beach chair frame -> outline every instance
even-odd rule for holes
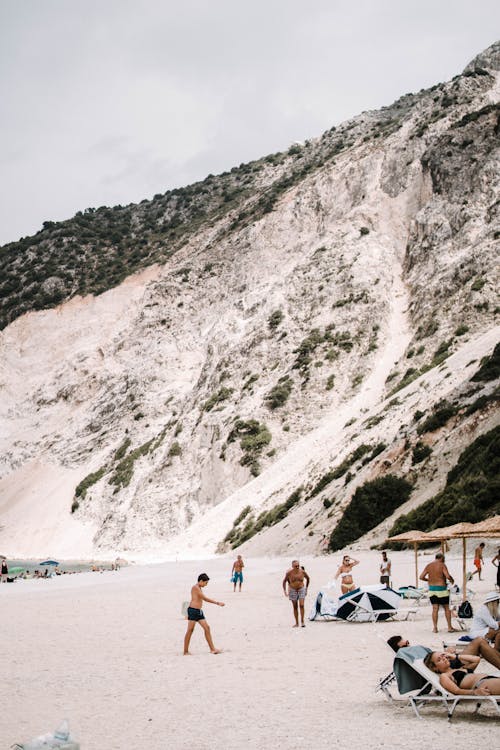
[[[494,706],[498,715],[500,716],[500,696],[488,696],[456,695],[445,690],[441,685],[439,681],[439,676],[427,668],[422,660],[416,659],[411,666],[411,667],[425,679],[427,680],[426,684],[419,690],[417,694],[409,697],[409,702],[418,718],[422,719],[419,708],[423,706],[427,703],[441,703],[444,707],[447,713],[448,721],[451,721],[455,709],[460,702],[472,702],[476,704],[476,713],[483,704],[490,704]],[[432,689],[432,693],[424,693],[424,691],[429,690],[429,685]]]
[[[347,621],[352,622],[378,622],[383,615],[383,621],[407,621],[410,617],[415,616],[417,612],[417,608],[406,608],[370,610],[361,603],[356,603],[354,611],[347,617]]]

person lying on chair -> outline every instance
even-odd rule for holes
[[[452,662],[452,667],[456,668],[460,668],[460,658],[462,655],[467,656],[474,656],[483,658],[497,668],[500,669],[500,654],[496,649],[491,646],[485,638],[478,637],[467,643],[467,644],[460,654],[457,654],[455,650],[451,648],[444,651],[456,659]],[[388,639],[387,644],[396,652],[401,648],[411,645],[408,640],[399,635],[395,635]]]
[[[443,652],[434,651],[428,654],[424,659],[424,663],[427,668],[439,675],[439,681],[443,688],[454,695],[476,695],[480,696],[491,695],[500,695],[500,677],[498,677],[475,673],[467,668],[463,668],[454,669],[451,665],[449,655]],[[474,660],[479,661],[479,657],[467,656],[462,656],[461,659]]]

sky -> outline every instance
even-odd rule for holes
[[[57,0],[0,0],[0,245],[37,232],[45,220],[60,221],[85,208],[132,203],[226,170],[317,135],[362,111],[389,104],[402,95],[454,77],[477,54],[500,37],[500,4],[495,0],[312,0],[253,0],[247,3],[236,0]]]

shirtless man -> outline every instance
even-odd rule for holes
[[[223,602],[213,600],[205,596],[202,589],[207,585],[209,578],[205,572],[198,576],[197,584],[193,585],[191,592],[191,600],[187,611],[188,619],[188,625],[184,640],[184,655],[190,655],[189,646],[191,638],[195,626],[197,621],[204,630],[205,637],[212,654],[221,654],[220,650],[215,648],[211,635],[210,627],[206,621],[202,608],[202,602],[206,602],[215,604],[219,606],[224,606]]]
[[[241,593],[241,589],[243,580],[243,575],[242,571],[244,566],[244,563],[241,555],[238,555],[236,560],[234,561],[232,569],[232,576],[234,584],[233,592],[237,591],[236,590],[236,585],[239,581],[239,590]]]
[[[293,560],[291,569],[287,571],[283,580],[283,589],[284,593],[292,603],[295,621],[294,628],[299,626],[298,608],[300,607],[301,626],[305,628],[304,615],[304,601],[307,594],[307,588],[310,583],[310,577],[300,565],[299,560]],[[287,583],[288,585],[288,593],[287,590]]]
[[[476,569],[472,572],[471,577],[477,573],[478,575],[478,579],[482,581],[481,575],[483,560],[483,554],[485,543],[481,542],[475,549],[474,558],[474,565]]]
[[[449,606],[449,592],[447,586],[447,581],[454,585],[454,580],[451,576],[445,564],[445,557],[443,553],[437,553],[434,561],[427,565],[420,576],[420,580],[426,581],[429,587],[430,601],[432,605],[432,612],[433,632],[437,633],[439,605],[443,607],[448,627],[448,632],[456,632],[456,629],[452,627],[451,618],[451,612]]]

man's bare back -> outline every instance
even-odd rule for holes
[[[421,580],[426,580],[431,586],[445,586],[448,580],[454,583],[453,579],[450,575],[445,563],[439,560],[435,560],[427,565],[424,569],[421,576],[420,575]]]

